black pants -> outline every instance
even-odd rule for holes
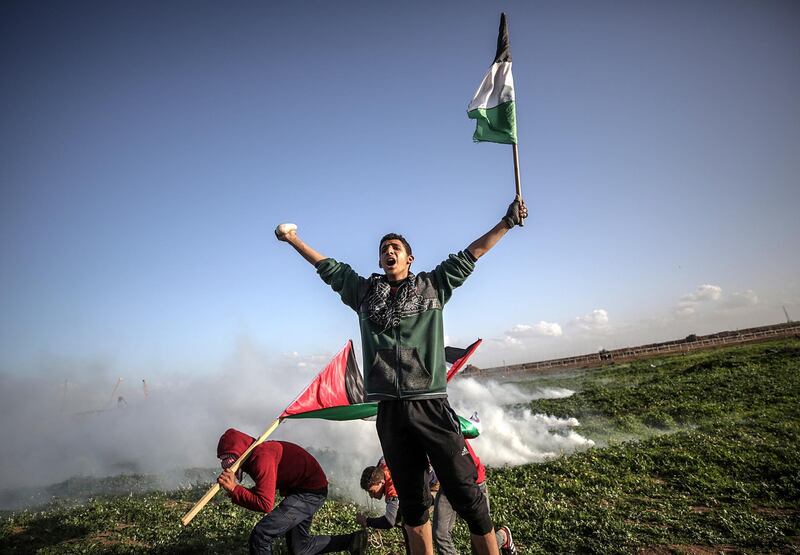
[[[377,430],[385,458],[398,493],[401,514],[406,524],[416,526],[422,525],[429,519],[428,510],[433,502],[425,474],[429,460],[451,505],[466,522],[472,534],[483,535],[491,531],[492,525],[484,496],[476,483],[477,470],[464,442],[456,415],[445,398],[404,401],[380,401],[378,407]]]
[[[326,500],[325,496],[311,493],[289,494],[269,513],[257,523],[251,533],[249,543],[249,550],[250,554],[268,555],[272,554],[272,546],[275,539],[285,535],[290,553],[300,555],[312,555],[320,553],[347,551],[354,534],[334,536],[310,536],[310,529],[313,516]]]

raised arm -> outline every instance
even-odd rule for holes
[[[316,266],[317,263],[327,258],[305,243],[299,237],[296,232],[297,226],[293,224],[280,224],[275,230],[275,234],[278,240],[289,243],[299,254],[311,264]]]
[[[517,196],[514,201],[510,204],[506,214],[493,228],[471,243],[468,247],[469,252],[477,259],[487,253],[510,229],[516,225],[521,225],[522,220],[527,217],[527,209],[523,201]]]

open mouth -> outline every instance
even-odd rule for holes
[[[396,263],[396,259],[393,257],[388,257],[385,262],[386,266],[389,267],[393,267]]]

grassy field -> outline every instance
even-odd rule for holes
[[[684,355],[533,379],[519,385],[524,388],[554,386],[570,388],[577,394],[565,399],[533,401],[532,410],[581,420],[580,433],[596,441],[597,448],[543,464],[490,470],[489,479],[494,521],[511,526],[521,553],[799,553],[800,545],[800,340],[792,339]],[[61,502],[36,510],[2,514],[0,521],[0,553],[217,553],[244,552],[249,531],[259,516],[237,508],[220,495],[188,528],[181,528],[179,518],[206,489],[198,488],[177,491],[95,497],[83,502]],[[353,530],[354,505],[329,501],[315,520],[316,532],[335,533]],[[400,553],[399,534],[391,532],[375,539],[374,553]],[[456,529],[461,552],[469,553],[464,525]]]

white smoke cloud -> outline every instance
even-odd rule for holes
[[[99,477],[133,473],[180,475],[174,469],[217,467],[216,446],[219,436],[231,426],[258,437],[330,359],[330,354],[308,357],[296,355],[272,356],[244,340],[238,347],[234,357],[213,374],[197,375],[177,373],[147,382],[149,396],[145,398],[141,380],[123,381],[112,396],[116,379],[109,368],[70,379],[65,390],[63,378],[0,375],[0,437],[3,447],[0,451],[0,507],[3,502],[2,491],[29,486],[44,486],[77,476]],[[380,450],[373,423],[357,421],[344,423],[304,420],[285,420],[271,438],[291,441],[319,452],[332,450],[343,456],[331,458],[340,468],[326,468],[333,483],[337,476],[355,475],[356,482],[361,468],[378,459]],[[49,375],[59,374],[59,368],[49,368]],[[71,364],[63,367],[75,371]]]
[[[114,390],[116,380],[110,364],[98,365],[91,373],[70,379],[65,392],[63,382],[49,377],[23,377],[0,374],[0,470],[0,509],[4,503],[3,492],[26,486],[44,486],[77,476],[100,477],[135,473],[173,476],[174,483],[162,483],[163,487],[178,487],[184,468],[213,468],[217,466],[216,443],[226,428],[233,427],[258,437],[328,361],[331,354],[306,357],[293,353],[272,356],[254,344],[242,340],[233,357],[214,374],[194,375],[178,372],[147,382],[147,399],[140,380],[125,380]],[[509,384],[485,384],[461,377],[451,385],[451,401],[458,412],[467,417],[477,409],[483,422],[483,432],[474,445],[487,465],[514,465],[545,460],[593,444],[572,430],[578,422],[533,414],[526,408],[507,409],[507,405],[526,404],[533,398],[569,396],[569,389],[542,389],[530,392]],[[357,484],[362,468],[376,462],[381,454],[373,421],[336,422],[306,419],[284,421],[270,439],[283,439],[305,447],[318,457],[328,475],[333,493],[363,504],[369,501]]]
[[[569,390],[558,388],[538,389],[530,393],[513,384],[492,382],[480,382],[474,379],[460,377],[452,381],[449,387],[450,402],[456,412],[466,417],[477,411],[481,421],[481,435],[471,442],[484,464],[491,466],[510,466],[543,461],[593,446],[594,442],[582,436],[573,429],[580,424],[575,418],[566,419],[533,413],[526,406],[509,408],[512,404],[525,405],[531,400],[539,398],[562,398],[573,394]]]

